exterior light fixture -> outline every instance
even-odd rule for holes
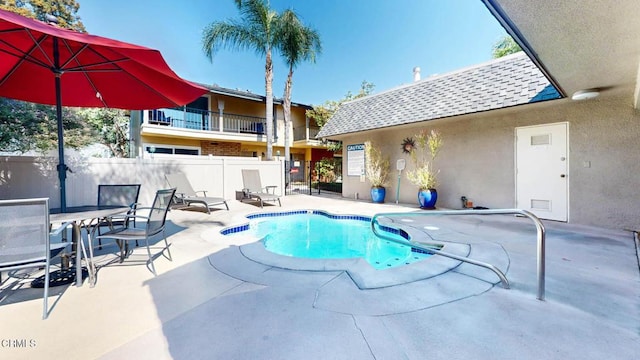
[[[572,96],[571,100],[585,100],[592,99],[598,96],[599,96],[599,90],[594,88],[595,89],[588,89],[576,91]]]

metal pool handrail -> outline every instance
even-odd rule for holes
[[[400,216],[404,217],[415,216],[456,215],[522,215],[533,221],[537,231],[537,300],[544,300],[545,288],[545,231],[544,226],[538,217],[528,211],[520,209],[490,209],[486,210],[436,210],[425,212],[401,213],[383,213],[375,214],[371,220],[371,228],[375,235],[384,239],[423,250],[430,253],[452,258],[461,261],[484,267],[491,270],[498,275],[504,287],[508,289],[509,285],[508,281],[503,273],[493,265],[447,253],[424,246],[413,242],[400,240],[384,235],[377,231],[375,225],[378,221],[378,217],[387,217]]]

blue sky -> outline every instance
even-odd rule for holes
[[[416,65],[421,68],[422,78],[434,74],[441,74],[490,60],[492,46],[506,33],[479,0],[270,0],[271,7],[279,11],[292,7],[308,26],[315,28],[321,36],[323,51],[314,64],[304,62],[295,70],[292,101],[315,105],[342,98],[348,91],[357,92],[363,79],[375,85],[374,94],[412,81],[412,70]],[[160,50],[168,63],[177,74],[188,80],[230,88],[247,90],[264,96],[264,59],[250,51],[220,50],[211,63],[204,55],[201,44],[202,30],[212,22],[240,17],[233,0],[80,0],[79,14],[89,33],[146,46]],[[274,95],[282,98],[287,69],[283,61],[277,54],[274,58]]]

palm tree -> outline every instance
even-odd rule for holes
[[[231,20],[211,23],[203,30],[203,49],[207,57],[212,61],[214,53],[220,48],[239,49],[252,49],[266,58],[265,69],[266,115],[267,160],[272,160],[273,156],[273,99],[272,84],[273,78],[272,49],[279,44],[278,31],[278,14],[263,0],[234,0],[241,14],[241,20]]]
[[[291,96],[293,72],[296,66],[302,61],[306,61],[315,62],[316,54],[320,54],[322,50],[320,38],[318,34],[314,29],[304,26],[297,15],[293,10],[289,9],[282,13],[280,19],[279,38],[281,41],[279,49],[289,68],[287,79],[285,84],[283,105],[284,109],[285,131],[285,160],[290,161],[290,156],[289,139]]]
[[[521,48],[510,35],[506,35],[499,40],[493,47],[492,52],[492,56],[494,59],[509,55],[523,50]]]

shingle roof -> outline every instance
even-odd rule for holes
[[[448,117],[560,98],[560,95],[535,65],[524,53],[521,52],[482,64],[450,73],[431,77],[377,94],[368,96],[344,103],[340,107],[321,130],[318,136],[324,138],[332,136]]]
[[[240,98],[262,102],[266,102],[266,96],[253,93],[248,90],[233,89],[227,88],[222,87],[216,84],[210,85],[201,83],[197,83],[197,84],[207,88],[210,92],[233,97]],[[312,109],[312,106],[296,102],[292,102],[291,105],[308,109]],[[284,99],[273,97],[274,104],[282,104]]]

